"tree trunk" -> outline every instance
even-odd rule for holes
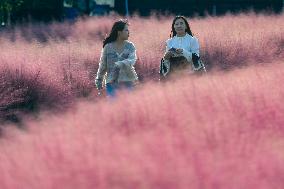
[[[7,26],[10,26],[11,24],[11,12],[9,10],[7,13]]]
[[[89,15],[91,10],[90,9],[90,0],[85,0],[86,9],[85,12],[88,16]]]

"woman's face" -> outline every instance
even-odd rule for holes
[[[177,34],[184,34],[186,29],[186,26],[185,21],[181,18],[180,18],[176,20],[174,24],[174,28]]]
[[[128,40],[129,36],[129,32],[128,25],[125,25],[124,29],[123,30],[118,32],[118,37],[123,40]]]

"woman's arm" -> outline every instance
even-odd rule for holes
[[[199,50],[200,48],[198,40],[196,37],[193,37],[193,40],[191,46],[191,53],[194,53],[198,55],[199,57],[200,53]]]
[[[115,64],[119,67],[123,66],[121,65],[134,66],[137,60],[136,50],[135,46],[131,43],[131,46],[129,50],[130,51],[127,59],[126,59],[119,61],[115,62]]]
[[[173,53],[168,51],[170,50],[169,49],[171,48],[169,43],[171,42],[168,40],[167,39],[166,44],[165,53],[163,57],[163,58],[167,60],[172,56],[173,56]]]
[[[97,88],[103,88],[101,87],[103,79],[103,78],[106,72],[107,68],[107,59],[106,61],[107,57],[106,55],[107,49],[106,51],[106,46],[102,49],[101,53],[99,65],[98,72],[97,70],[96,82]]]
[[[185,58],[189,61],[192,61],[192,53],[194,53],[198,55],[199,57],[199,43],[196,37],[193,37],[193,39],[190,45],[190,51],[188,51],[185,49],[184,48],[182,53]]]

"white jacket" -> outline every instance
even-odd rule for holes
[[[180,37],[174,36],[174,37],[167,40],[166,43],[166,52],[171,48],[179,48],[183,49],[183,53],[181,54],[189,61],[187,62],[192,62],[192,53],[196,53],[199,57],[199,44],[198,40],[194,35],[193,37],[187,33],[186,34],[186,35],[182,37]]]

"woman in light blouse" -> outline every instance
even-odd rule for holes
[[[105,79],[106,92],[108,96],[115,96],[117,90],[123,88],[131,89],[138,78],[134,68],[137,59],[136,52],[136,48],[132,42],[128,41],[129,33],[128,25],[127,21],[123,20],[119,20],[113,24],[110,34],[107,36],[103,42],[103,47],[100,59],[99,67],[97,72],[96,81],[96,86],[99,91],[103,88],[103,80]]]
[[[160,65],[160,74],[165,77],[171,71],[184,69],[188,69],[189,65],[193,71],[197,71],[205,67],[199,60],[199,43],[197,38],[193,34],[187,21],[185,17],[181,16],[177,16],[173,19],[170,38],[166,42],[166,51]]]

